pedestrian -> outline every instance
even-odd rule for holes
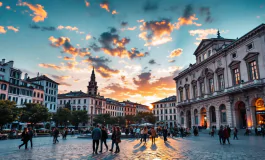
[[[146,143],[146,142],[148,131],[147,127],[145,126],[143,130],[143,134],[145,145]]]
[[[72,137],[74,137],[75,133],[75,131],[72,127],[71,134],[72,132]]]
[[[211,133],[211,137],[214,137],[214,131],[215,133],[214,128],[215,127],[212,127]]]
[[[238,141],[237,133],[238,135],[238,131],[236,127],[234,127],[234,139],[237,139]]]
[[[110,150],[108,151],[111,151],[112,153],[114,145],[116,142],[116,129],[114,125],[112,129],[112,134],[111,138],[112,142],[112,146]]]
[[[33,128],[29,128],[29,133],[28,131],[29,137],[29,139],[31,146],[32,149],[33,145],[32,139],[34,135],[34,133],[32,129]]]
[[[228,124],[227,128],[229,137],[230,139],[231,133],[231,129]]]
[[[180,131],[182,139],[184,135],[184,130],[181,126]]]
[[[223,132],[223,146],[226,142],[227,139],[228,143],[229,144],[230,144],[229,137],[228,127],[225,127],[224,131]]]
[[[121,143],[121,132],[119,127],[116,127],[116,139],[115,137],[116,141],[116,151],[113,153],[119,153],[120,152],[119,143]]]
[[[21,137],[21,141],[22,141],[24,142],[20,145],[19,146],[18,148],[20,149],[23,145],[25,145],[25,149],[27,149],[28,139],[29,141],[29,136],[28,129],[26,128],[24,128],[24,130],[21,135],[22,139]]]
[[[262,126],[261,131],[263,138],[265,135],[265,130],[264,126]]]
[[[92,133],[93,145],[93,155],[94,153],[97,154],[99,153],[96,151],[98,151],[99,141],[101,138],[102,134],[100,128],[99,130],[99,125],[98,125],[93,129]]]
[[[66,140],[68,133],[68,129],[66,127],[65,131],[65,135],[64,136],[65,140]]]
[[[133,136],[135,139],[136,129],[134,126],[133,132]]]
[[[103,144],[104,143],[107,150],[108,152],[108,146],[106,142],[107,138],[108,138],[108,134],[106,129],[103,125],[101,128],[102,137],[101,135],[101,148],[99,152],[102,152]]]
[[[143,127],[140,132],[140,136],[141,136],[140,142],[142,142],[144,138],[143,137],[144,134]]]
[[[223,135],[224,137],[223,128],[221,125],[219,132],[218,132],[220,144],[223,144],[223,137],[224,139]]]
[[[125,130],[126,137],[127,135],[128,137],[129,131],[128,126]]]
[[[168,141],[167,140],[167,138],[168,132],[166,127],[164,127],[163,132],[164,142]]]
[[[153,126],[151,130],[152,144],[154,143],[155,145],[156,132],[154,128]]]
[[[53,140],[53,144],[56,144],[56,142],[60,143],[59,142],[58,138],[57,140],[59,133],[59,132],[58,128],[54,128],[54,134],[53,132],[54,137]]]
[[[136,136],[138,140],[140,136],[140,128],[138,126],[136,130]]]

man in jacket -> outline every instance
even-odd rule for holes
[[[94,154],[99,154],[97,153],[99,142],[99,141],[101,138],[102,134],[100,128],[99,130],[99,125],[97,125],[96,128],[94,128],[92,132],[93,146],[93,154],[96,153]],[[95,145],[96,143],[96,147]]]
[[[108,151],[111,151],[112,153],[114,145],[116,142],[116,130],[115,132],[116,129],[114,125],[112,129],[112,134],[111,138],[112,142],[112,146],[110,150]]]
[[[102,137],[101,135],[101,148],[99,152],[102,152],[103,145],[102,147],[103,143],[104,143],[107,150],[108,152],[108,146],[106,142],[107,138],[108,138],[108,134],[106,129],[103,125],[101,128]]]
[[[53,142],[55,145],[57,141],[59,144],[59,140],[57,139],[59,134],[59,132],[58,128],[55,128],[54,131],[54,137]]]
[[[33,128],[29,128],[29,134],[28,132],[29,136],[29,140],[31,145],[31,149],[33,146],[32,139],[34,135],[34,133],[32,129]]]

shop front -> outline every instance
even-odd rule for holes
[[[256,120],[257,126],[260,126],[258,127],[265,125],[265,111],[264,100],[262,98],[258,98],[255,103],[256,109]]]

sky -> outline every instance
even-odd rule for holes
[[[173,79],[179,72],[195,62],[194,51],[202,39],[215,38],[218,29],[224,38],[237,39],[265,21],[265,1],[257,0],[143,0],[35,0],[0,0],[0,56],[8,61],[13,59],[15,68],[20,68],[24,73],[28,73],[30,77],[35,77],[38,72],[43,75],[47,75],[54,80],[60,83],[59,92],[64,93],[71,91],[87,91],[87,85],[94,65],[95,69],[100,95],[121,101],[128,100],[148,105],[153,102],[176,94],[175,83]]]

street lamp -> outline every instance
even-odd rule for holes
[[[50,119],[50,130],[51,132],[51,127],[52,117]]]
[[[67,119],[67,129],[68,127],[69,119],[68,121]]]

